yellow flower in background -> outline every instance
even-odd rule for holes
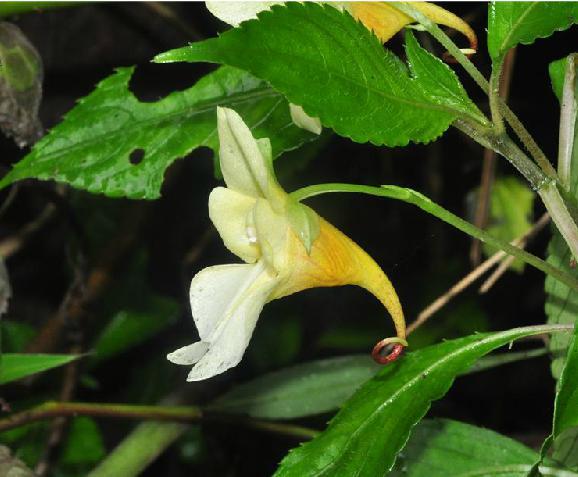
[[[354,17],[375,33],[382,43],[386,42],[407,25],[414,23],[413,19],[395,8],[387,2],[337,2],[321,2],[343,11],[347,11]],[[282,1],[269,1],[265,2],[255,1],[207,1],[206,6],[212,14],[221,20],[233,26],[237,26],[244,21],[257,18],[257,14],[276,5],[286,3]],[[467,54],[473,54],[477,49],[477,37],[471,27],[459,17],[443,8],[429,2],[410,2],[412,6],[436,23],[450,27],[460,32],[466,36],[470,44],[470,48],[462,50]],[[322,128],[319,118],[309,116],[301,107],[290,103],[290,114],[295,125],[316,134],[321,134]]]
[[[405,321],[398,297],[390,281],[372,258],[350,239],[306,206],[292,199],[279,185],[273,172],[271,147],[268,139],[255,139],[241,117],[233,109],[217,108],[220,164],[227,187],[214,188],[209,197],[209,214],[226,247],[246,263],[213,266],[200,271],[192,280],[190,291],[191,310],[201,340],[170,353],[167,357],[173,364],[194,365],[188,376],[187,381],[203,380],[221,373],[239,363],[247,347],[262,308],[268,302],[309,288],[348,285],[357,285],[366,289],[376,296],[389,312],[395,325],[397,337],[384,341],[397,343],[394,353],[398,354],[407,343],[405,339]]]

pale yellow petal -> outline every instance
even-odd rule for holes
[[[256,199],[227,188],[220,187],[213,189],[209,197],[209,215],[225,245],[229,250],[247,263],[254,263],[260,256],[260,249],[257,243],[255,227],[252,223],[252,210],[256,203]]]
[[[302,107],[294,104],[290,103],[290,113],[293,123],[299,127],[306,130],[318,135],[322,133],[322,126],[319,118],[310,116],[304,111]]]
[[[270,143],[266,139],[256,140],[253,136],[251,131],[240,116],[233,110],[227,108],[217,107],[218,130],[220,145],[219,151],[221,170],[226,183],[229,188],[248,196],[265,198],[270,201],[273,207],[281,209],[286,198],[286,194],[277,182],[273,173]]]
[[[264,10],[268,10],[271,6],[284,3],[280,1],[236,1],[207,1],[206,4],[207,8],[214,16],[227,23],[233,26],[237,26],[244,21],[257,18],[257,14]]]

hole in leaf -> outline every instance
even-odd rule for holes
[[[129,160],[131,164],[136,165],[140,164],[144,158],[145,156],[145,150],[141,148],[132,151],[129,157]]]
[[[129,83],[129,88],[132,93],[139,101],[147,103],[153,103],[161,100],[173,92],[186,90],[192,86],[202,77],[215,69],[215,65],[205,64],[173,63],[165,64],[146,63],[138,66],[133,74]]]

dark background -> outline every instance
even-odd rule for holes
[[[103,252],[129,236],[131,245],[121,248],[114,262],[112,287],[128,273],[138,253],[148,257],[140,276],[154,292],[175,298],[181,306],[179,321],[153,339],[90,373],[97,386],[79,385],[73,395],[76,400],[112,402],[153,402],[176,389],[184,390],[192,403],[202,403],[236,383],[289,364],[355,352],[366,352],[392,328],[377,301],[358,288],[312,290],[267,305],[243,363],[233,370],[206,383],[185,384],[186,370],[164,362],[165,353],[197,339],[186,299],[191,276],[205,266],[236,261],[222,245],[207,216],[207,195],[220,182],[212,176],[212,151],[201,149],[174,163],[167,173],[162,198],[154,202],[114,200],[35,181],[20,182],[15,200],[0,219],[0,238],[10,237],[39,215],[49,202],[57,207],[51,219],[7,260],[14,294],[7,317],[41,328],[71,294],[83,292],[71,287],[75,276],[88,274],[102,260]],[[189,88],[214,65],[154,65],[148,62],[157,53],[214,35],[227,27],[211,16],[202,3],[166,3],[179,21],[162,16],[155,3],[104,3],[26,14],[9,19],[20,26],[41,54],[45,68],[44,96],[40,116],[47,130],[118,66],[138,65],[131,86],[137,98],[152,102],[175,90]],[[278,159],[275,167],[287,191],[313,183],[337,181],[364,184],[394,184],[414,188],[461,216],[471,218],[471,194],[479,184],[483,149],[452,128],[434,144],[389,149],[356,144],[325,131],[320,141]],[[382,266],[395,285],[409,320],[472,268],[468,258],[470,238],[409,205],[370,197],[329,195],[309,201],[316,210],[363,246]],[[550,428],[554,383],[545,357],[460,378],[443,400],[435,403],[429,415],[454,418],[502,432],[536,447]],[[297,445],[295,439],[271,435],[232,424],[209,423],[193,430],[152,465],[146,475],[269,475],[288,449]],[[472,287],[447,306],[416,334],[414,346],[483,330],[497,330],[544,322],[543,274],[528,267],[523,274],[508,273],[483,297]],[[518,49],[511,90],[510,104],[550,158],[556,156],[558,105],[550,87],[546,66],[576,49],[576,32],[572,30]],[[99,321],[101,301],[108,301],[109,287],[85,311],[82,319],[65,328],[55,345],[55,351],[67,351],[73,343],[89,349],[90,340],[105,324]],[[486,3],[451,3],[450,9],[468,20],[479,36],[480,50],[473,60],[486,76],[490,69],[485,49]],[[110,450],[132,426],[127,421],[99,421],[107,445]],[[0,136],[0,167],[4,172],[27,153]],[[61,375],[54,373],[41,385],[46,397],[58,397]],[[472,97],[487,111],[486,97],[456,68]],[[543,257],[549,234],[545,230],[530,244],[530,251]],[[303,425],[322,428],[329,416],[299,421]],[[497,175],[516,174],[512,167],[500,157]],[[22,385],[8,398],[26,399],[32,389]],[[400,35],[387,46],[401,53]],[[542,213],[542,205],[536,205],[535,217]],[[9,191],[0,192],[2,202]]]

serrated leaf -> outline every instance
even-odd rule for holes
[[[446,342],[409,353],[398,361],[386,367],[357,391],[330,423],[328,428],[316,438],[291,452],[282,462],[275,476],[287,477],[298,476],[369,476],[384,475],[393,465],[397,454],[405,444],[414,425],[424,416],[433,400],[438,399],[446,393],[456,376],[470,368],[476,360],[493,350],[514,340],[548,330],[547,326],[514,329],[492,334],[474,335]]]
[[[1,355],[0,360],[0,385],[8,383],[41,372],[64,365],[80,357],[77,355],[41,354],[28,354],[6,353]]]
[[[493,61],[497,61],[504,56],[509,49],[519,44],[532,44],[536,39],[548,37],[555,32],[566,29],[578,21],[578,2],[561,2],[539,1],[530,2],[514,1],[495,1],[490,4],[488,12],[488,49]]]
[[[327,412],[335,409],[351,396],[356,389],[375,374],[380,367],[367,354],[350,356],[314,361],[263,375],[249,382],[235,387],[210,404],[209,409],[222,412],[247,414],[252,417],[282,419],[301,417]]]
[[[159,55],[154,60],[158,62],[186,61],[191,62],[206,61],[226,64],[244,69],[269,82],[292,102],[301,105],[308,115],[320,118],[323,125],[333,128],[337,133],[357,141],[392,146],[406,145],[410,141],[427,143],[442,134],[456,118],[465,114],[480,122],[486,121],[474,105],[463,98],[457,79],[449,68],[410,40],[408,51],[412,56],[409,70],[403,62],[390,51],[384,50],[380,42],[370,31],[347,14],[331,7],[310,3],[301,4],[296,2],[273,8],[260,14],[258,20],[250,20],[216,38],[197,43]],[[444,91],[440,84],[449,86],[450,91]]]
[[[456,421],[441,419],[424,420],[417,425],[396,463],[393,471],[387,475],[391,477],[443,477],[468,475],[490,477],[525,477],[529,469],[538,457],[538,453],[530,449],[518,442],[490,430]],[[513,470],[511,466],[521,466],[520,471]]]
[[[490,203],[488,232],[500,239],[509,242],[529,231],[532,226],[531,217],[532,217],[535,194],[518,177],[500,177],[493,183]],[[494,254],[498,249],[487,244],[483,244],[483,251],[488,257]],[[519,272],[523,271],[525,264],[517,259],[510,267]]]
[[[312,134],[293,126],[286,100],[262,81],[244,72],[229,67],[221,68],[203,78],[187,90],[173,93],[158,102],[141,103],[128,88],[134,67],[117,69],[115,73],[101,82],[91,94],[79,101],[78,105],[21,161],[0,182],[0,188],[26,177],[66,182],[75,187],[108,196],[153,199],[159,197],[165,169],[173,162],[202,145],[218,150],[218,140],[216,132],[216,105],[225,105],[236,110],[250,127],[256,137],[267,137],[271,139],[274,155],[290,150],[313,138]]]

